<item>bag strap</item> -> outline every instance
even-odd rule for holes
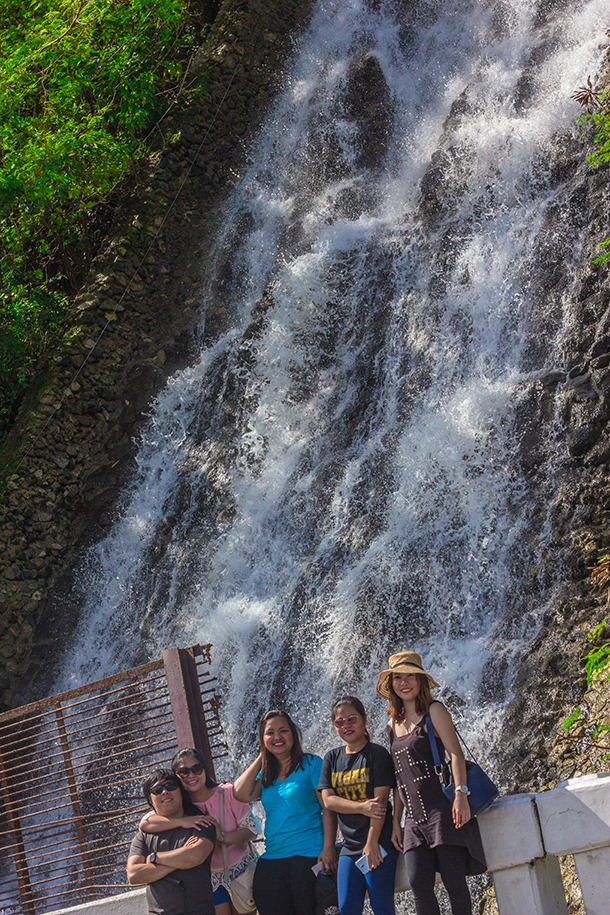
[[[467,752],[469,758],[473,760],[474,762],[478,764],[478,762],[476,758],[472,752],[469,748],[460,732],[459,732],[458,728],[454,726],[457,734]]]
[[[430,714],[428,712],[425,717],[428,732],[428,736],[431,747],[434,763],[435,771],[441,781],[443,781],[442,763],[441,762],[438,747]]]
[[[432,751],[435,771],[443,788],[452,786],[452,774],[450,766],[445,762],[444,766],[441,761],[433,725],[430,714],[428,712],[425,718],[428,731],[428,735]]]
[[[428,712],[425,717],[428,729],[428,734],[432,750],[435,766],[435,770],[439,775],[439,768],[441,765],[439,753],[430,714]],[[467,752],[469,758],[478,764],[476,759],[469,748],[461,734],[454,724],[455,731]]]
[[[432,754],[434,757],[434,763],[436,767],[440,764],[437,762],[438,754],[438,750],[436,746],[436,738],[434,735],[434,729],[431,724],[430,711],[426,716],[426,723],[428,726],[428,732],[433,735],[430,743],[434,742],[432,749]],[[455,732],[464,745],[464,748],[468,754],[468,758],[470,759],[478,765],[479,761],[474,754],[460,733],[454,721],[452,726],[455,728]]]
[[[225,835],[224,801],[224,790],[222,786],[219,786],[219,810],[220,826],[222,834]],[[227,889],[229,886],[229,877],[228,860],[226,842],[221,843],[222,848],[223,866],[225,879]]]

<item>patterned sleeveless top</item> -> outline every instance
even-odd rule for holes
[[[452,805],[442,791],[440,780],[435,771],[431,747],[424,717],[408,735],[396,736],[393,721],[390,725],[390,744],[400,796],[405,808],[405,816],[403,842],[405,851],[418,846],[456,845],[466,847],[471,855],[467,874],[482,873],[486,868],[478,824],[474,817],[459,829],[454,826],[452,815]],[[438,735],[437,740],[440,757],[444,759],[445,749]]]

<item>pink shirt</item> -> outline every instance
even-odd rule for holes
[[[249,804],[237,801],[233,795],[233,786],[228,782],[217,787],[211,797],[206,802],[195,802],[197,807],[204,813],[209,814],[220,824],[220,788],[224,789],[224,832],[228,833],[240,828],[248,828],[256,835],[259,829]],[[228,867],[231,868],[239,862],[249,850],[247,843],[235,845],[231,844],[226,846],[227,851]],[[211,867],[212,872],[220,872],[224,871],[222,848],[217,844],[212,854]]]

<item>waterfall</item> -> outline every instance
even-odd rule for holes
[[[607,10],[601,0],[574,3],[522,0],[422,0],[320,0],[287,79],[226,207],[221,235],[206,260],[198,361],[172,377],[150,411],[132,484],[124,495],[115,526],[81,568],[82,618],[55,686],[66,688],[159,655],[165,647],[211,641],[234,768],[252,756],[254,728],[262,710],[281,703],[305,729],[307,747],[322,751],[332,745],[327,710],[335,692],[356,692],[370,709],[374,732],[380,737],[386,706],[373,692],[377,675],[395,649],[418,649],[467,734],[490,745],[523,647],[536,631],[555,583],[538,570],[550,535],[548,508],[564,447],[552,381],[565,368],[564,337],[572,319],[571,295],[581,255],[582,220],[566,194],[578,149],[572,93],[600,63],[600,30]],[[205,314],[223,308],[230,331],[208,337]]]

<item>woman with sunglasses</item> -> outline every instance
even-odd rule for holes
[[[258,860],[254,877],[253,894],[259,915],[316,915],[316,881],[312,868],[320,863],[325,871],[336,871],[336,816],[329,810],[323,809],[318,787],[322,763],[321,757],[303,752],[301,731],[283,709],[274,709],[264,714],[259,726],[259,755],[234,783],[235,796],[246,803],[261,799],[265,814],[265,852]]]
[[[362,915],[365,897],[367,891],[374,915],[395,915],[394,889],[397,852],[392,843],[392,809],[388,798],[395,784],[394,766],[390,755],[384,747],[371,742],[366,726],[367,716],[361,701],[353,696],[344,696],[335,702],[331,711],[333,725],[345,744],[328,752],[324,758],[319,785],[325,807],[337,814],[343,839],[337,873],[337,885],[340,915]]]
[[[251,811],[249,804],[237,801],[233,793],[233,786],[229,783],[219,785],[206,773],[202,754],[196,748],[186,748],[177,752],[172,761],[172,770],[178,777],[182,788],[200,813],[196,816],[183,816],[179,823],[150,814],[141,820],[140,829],[144,832],[157,833],[178,825],[188,827],[214,826],[216,833],[216,845],[212,855],[211,866],[212,885],[214,892],[215,915],[237,915],[227,888],[224,867],[223,844],[226,849],[229,878],[229,883],[243,873],[253,858],[249,842],[256,837],[260,825]],[[224,832],[220,825],[220,798],[222,792],[224,803]]]
[[[146,887],[147,904],[150,912],[195,912],[199,915],[214,915],[213,895],[210,876],[210,858],[215,844],[215,831],[213,826],[198,828],[178,825],[151,835],[139,830],[131,843],[127,863],[127,877],[130,885]],[[157,818],[163,821],[172,820],[178,824],[190,814],[198,813],[172,771],[159,768],[148,775],[142,786],[145,798]]]

